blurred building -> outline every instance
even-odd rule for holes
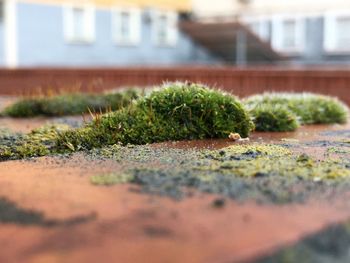
[[[279,63],[283,61],[288,61],[294,64],[350,64],[350,0],[344,0],[262,0],[193,0],[193,9],[195,20],[192,25],[187,25],[187,31],[201,44],[226,61],[238,64],[261,63]],[[251,33],[255,34],[256,40]]]
[[[179,30],[178,25],[180,14],[187,13],[191,10],[191,2],[187,0],[85,0],[1,0],[0,9],[0,66],[15,67],[48,66],[80,66],[153,65],[169,65],[195,63],[212,63],[218,60],[203,48],[193,42],[191,38]]]
[[[74,66],[85,67],[203,64],[234,64],[238,65],[275,64],[350,64],[350,0],[214,0],[27,0],[0,0],[0,66],[13,67],[59,67]]]

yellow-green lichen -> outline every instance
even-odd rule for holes
[[[35,129],[31,132],[27,134],[19,134],[7,135],[0,138],[3,144],[0,147],[0,160],[15,159],[30,157],[44,156],[55,152],[55,141],[60,133],[69,129],[70,129],[70,126],[62,124],[57,125],[46,125],[41,128]]]
[[[350,171],[342,162],[332,161],[317,161],[305,154],[298,155],[294,154],[288,149],[284,147],[276,145],[256,144],[251,145],[238,145],[232,146],[219,150],[211,151],[206,156],[210,161],[206,161],[194,166],[194,169],[204,172],[214,172],[226,175],[232,175],[246,177],[258,177],[271,175],[290,176],[297,176],[319,180],[326,179],[332,179],[346,177],[350,176]],[[205,174],[206,180],[208,180],[208,176]]]
[[[218,150],[209,151],[205,153],[207,156],[215,158],[223,159],[227,159],[236,156],[247,156],[245,157],[253,156],[251,157],[258,156],[262,156],[279,157],[289,155],[291,154],[291,151],[285,147],[277,145],[267,144],[254,143],[252,144],[238,144],[234,145]]]
[[[90,177],[90,182],[95,185],[104,186],[108,186],[118,184],[122,184],[130,182],[133,180],[133,176],[129,174],[123,173],[107,173],[109,174],[97,175]]]

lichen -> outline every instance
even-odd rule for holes
[[[71,128],[70,126],[62,124],[56,125],[50,124],[34,130],[27,134],[13,133],[15,134],[7,134],[0,136],[0,160],[16,159],[20,159],[29,157],[33,157],[44,156],[52,153],[56,153],[55,146],[55,141],[60,133],[67,130]]]
[[[350,236],[350,222],[340,223],[333,224],[324,228],[319,232],[308,235],[300,240],[296,243],[285,247],[283,247],[269,255],[257,258],[255,262],[260,263],[280,263],[303,262],[349,262],[350,260],[349,252]]]
[[[118,184],[122,184],[130,182],[133,180],[133,176],[129,174],[123,173],[109,173],[107,174],[97,175],[90,177],[90,182],[95,185],[104,186],[108,186]]]
[[[222,174],[249,177],[257,177],[267,175],[276,174],[282,176],[297,176],[319,180],[326,179],[342,178],[350,176],[350,171],[343,162],[335,161],[318,161],[305,154],[295,155],[288,149],[284,147],[276,145],[260,144],[255,144],[251,145],[246,145],[232,146],[219,150],[211,151],[205,156],[212,161],[208,162],[203,161],[199,166],[193,168],[202,171],[210,171],[219,172]]]
[[[248,198],[258,200],[271,201],[279,203],[294,202],[300,202],[306,199],[311,193],[326,194],[330,188],[337,187],[337,189],[348,189],[350,181],[350,170],[345,160],[331,160],[319,161],[305,154],[296,154],[285,146],[257,143],[252,144],[237,144],[221,149],[214,150],[202,149],[193,149],[189,150],[155,147],[149,145],[129,146],[115,145],[89,151],[87,156],[113,159],[128,167],[128,180],[120,182],[140,185],[140,192],[172,197],[171,198],[180,199],[192,193],[191,188],[201,192],[218,194],[225,197],[243,199]],[[116,171],[114,176],[103,178],[96,178],[102,181],[101,185],[108,184],[109,178],[112,182],[120,183],[119,177],[120,171]]]
[[[226,147],[222,149],[218,150],[207,151],[205,154],[207,158],[210,158],[221,161],[246,159],[250,157],[255,158],[263,156],[274,157],[280,157],[287,156],[291,155],[291,151],[285,147],[277,145],[267,144],[255,143],[250,144],[238,144]]]

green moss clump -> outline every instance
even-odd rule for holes
[[[131,182],[133,180],[133,176],[128,174],[120,173],[110,173],[108,174],[98,175],[90,177],[90,182],[95,185],[102,186],[108,186],[118,184],[122,184]]]
[[[245,110],[240,102],[234,97],[228,94],[223,93],[198,84],[178,83],[174,83],[166,85],[146,96],[141,98],[131,105],[120,110],[96,117],[94,121],[82,128],[68,131],[62,134],[57,142],[59,147],[72,150],[87,149],[120,143],[125,144],[143,144],[173,140],[213,138],[225,138],[232,132],[238,133],[243,137],[247,137],[252,129],[253,125],[248,114]]]
[[[134,89],[130,89],[123,92],[100,94],[82,94],[84,93],[66,94],[49,97],[40,97],[24,98],[4,109],[1,115],[15,117],[32,117],[41,115],[46,116],[59,116],[80,114],[90,112],[112,110],[117,110],[131,103],[131,101],[138,98],[142,93]]]
[[[299,123],[298,118],[294,113],[283,106],[277,105],[263,104],[255,107],[250,111],[251,115],[252,115],[255,126],[256,131],[273,132],[279,132],[294,131],[299,127]]]
[[[272,118],[271,122],[275,122],[275,117],[283,117],[283,115],[291,119],[294,113],[302,124],[319,124],[346,123],[348,118],[348,110],[347,106],[335,98],[327,96],[309,93],[264,93],[266,94],[252,96],[245,99],[244,104],[252,114],[254,118],[262,114],[260,108],[263,106],[265,118],[267,110],[280,107],[281,111],[285,111],[279,116],[272,114]],[[282,110],[282,108],[289,110],[291,114],[287,114],[286,110]],[[290,128],[293,126],[283,125],[283,127]],[[259,122],[257,126],[261,126]],[[281,129],[277,130],[281,132]]]

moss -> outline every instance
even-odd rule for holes
[[[70,126],[62,124],[60,125],[46,125],[40,128],[34,130],[28,134],[19,134],[5,135],[0,138],[2,144],[0,147],[0,160],[17,159],[31,157],[44,156],[55,152],[55,141],[60,133],[66,130],[70,129]]]
[[[178,199],[201,192],[216,194],[226,197],[241,200],[251,199],[259,201],[271,201],[275,203],[301,202],[310,196],[326,196],[330,198],[334,195],[334,191],[347,191],[350,183],[350,171],[347,165],[347,161],[318,161],[305,154],[295,154],[287,148],[282,146],[256,143],[251,145],[247,144],[241,145],[237,144],[218,150],[192,149],[188,150],[165,148],[161,149],[146,145],[131,147],[119,145],[115,148],[111,146],[93,150],[88,152],[95,158],[106,153],[105,157],[111,158],[121,162],[129,167],[128,174],[132,177],[126,182],[139,185],[141,193],[155,194]],[[116,175],[120,175],[120,171],[116,171]],[[116,149],[114,154],[112,148]]]
[[[263,144],[255,143],[250,145],[243,144],[239,144],[233,145],[219,150],[207,151],[206,150],[205,157],[221,161],[230,160],[237,160],[251,158],[255,158],[263,156],[270,157],[275,157],[280,158],[278,157],[288,156],[292,154],[290,150],[284,147],[277,145]]]
[[[4,145],[0,145],[0,158],[5,159],[10,159],[14,154],[11,149],[11,147]]]
[[[327,96],[309,93],[264,93],[266,94],[252,96],[245,99],[244,103],[255,118],[260,107],[268,108],[281,107],[288,109],[290,112],[289,119],[293,113],[298,117],[301,124],[323,124],[342,123],[346,123],[348,118],[348,110],[347,106],[335,98]],[[284,115],[288,116],[285,111]],[[275,119],[274,115],[271,116]]]
[[[82,128],[63,133],[58,141],[58,146],[75,150],[86,149],[119,143],[126,144],[143,144],[173,140],[216,138],[225,138],[232,132],[238,133],[243,137],[247,137],[252,129],[253,125],[247,113],[239,101],[233,96],[214,90],[202,85],[197,84],[179,83],[172,83],[161,87],[159,91],[154,91],[148,96],[141,98],[131,105],[120,110],[96,117],[94,121]]]
[[[130,182],[133,180],[133,176],[129,174],[119,173],[110,173],[108,174],[98,175],[90,177],[90,182],[95,185],[100,185],[106,186],[118,184],[122,184]]]
[[[251,116],[252,115],[255,126],[256,131],[261,131],[268,132],[266,131],[275,132],[294,131],[299,127],[299,123],[298,118],[295,114],[286,107],[279,105],[262,104],[255,107],[250,111]]]
[[[88,222],[96,218],[96,214],[90,214],[68,218],[64,220],[60,219],[51,219],[47,218],[42,212],[33,210],[28,210],[18,206],[18,205],[3,197],[0,197],[0,224],[14,224],[26,226],[30,226],[30,225],[42,227],[58,227],[75,225]]]
[[[349,252],[350,236],[349,221],[340,224],[338,223],[330,225],[318,232],[308,235],[300,240],[295,244],[280,248],[281,249],[274,252],[274,253],[255,260],[259,263],[282,263],[303,262],[307,263],[318,262],[349,262],[350,260]]]
[[[335,147],[331,147],[327,148],[326,152],[328,153],[343,154],[350,154],[350,149],[347,147],[342,147],[336,146],[338,147],[333,146]]]
[[[350,176],[350,171],[344,163],[336,161],[318,161],[314,160],[309,156],[305,154],[297,155],[293,154],[286,148],[281,146],[264,144],[255,144],[251,145],[245,145],[233,146],[219,150],[211,151],[205,157],[213,160],[209,162],[203,162],[195,168],[203,172],[207,171],[218,172],[223,174],[250,177],[275,174],[282,176],[296,176],[318,180],[342,178]]]
[[[132,100],[136,99],[141,95],[140,91],[133,89],[122,92],[99,94],[86,94],[80,93],[57,95],[59,96],[24,98],[5,108],[1,115],[16,117],[32,117],[40,115],[49,116],[58,116],[82,114],[83,113],[99,111],[117,110],[131,103]]]

